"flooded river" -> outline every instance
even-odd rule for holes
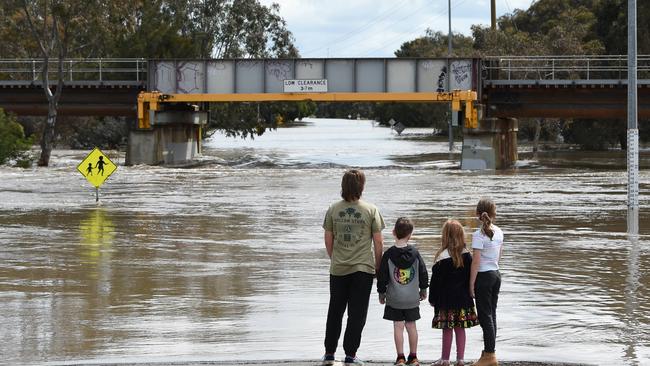
[[[399,136],[368,121],[315,120],[298,127],[279,129],[247,142],[215,135],[207,144],[203,165],[182,169],[141,166],[119,168],[100,190],[100,205],[94,204],[94,190],[75,169],[87,151],[55,151],[52,168],[23,169],[0,167],[0,362],[13,365],[88,361],[97,362],[209,361],[257,359],[318,359],[322,354],[328,295],[328,259],[323,246],[321,223],[328,204],[339,198],[341,174],[350,166],[362,166],[368,178],[364,197],[378,206],[391,227],[398,216],[409,216],[415,221],[414,241],[430,267],[442,223],[449,217],[459,218],[470,232],[477,226],[472,214],[479,196],[490,195],[498,205],[498,223],[506,234],[497,351],[501,359],[637,365],[650,365],[650,170],[641,170],[641,236],[631,240],[626,236],[626,176],[624,155],[614,152],[597,155],[604,165],[596,167],[581,164],[590,154],[579,152],[542,155],[539,161],[524,161],[518,169],[500,172],[470,172],[457,170],[458,156],[449,159],[446,142],[415,133]],[[382,319],[383,310],[373,294],[359,355],[363,359],[393,359],[392,323]],[[430,328],[433,309],[422,303],[419,356],[427,361],[439,358],[441,333]],[[481,331],[475,327],[468,332],[467,358],[477,358],[482,348]],[[390,230],[383,232],[391,245]]]

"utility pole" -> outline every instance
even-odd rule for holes
[[[448,0],[448,26],[449,24],[448,33],[448,47],[447,70],[447,91],[451,92],[451,63],[450,59],[452,56],[452,42],[451,19],[451,0]],[[449,149],[449,153],[451,154],[454,148],[453,133],[452,119],[452,115],[451,104],[450,105],[450,113],[448,123]]]
[[[628,182],[628,197],[627,201],[628,207],[628,234],[638,235],[639,227],[638,223],[639,199],[639,134],[637,120],[637,24],[637,11],[636,0],[628,0],[628,61],[627,114],[627,160]]]
[[[496,4],[495,6],[496,0],[491,0],[491,30],[494,31],[496,30]]]
[[[452,53],[452,39],[451,20],[451,0],[448,0],[448,27],[449,25],[448,32],[448,57],[451,57]]]

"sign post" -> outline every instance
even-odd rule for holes
[[[628,214],[628,234],[634,235],[638,234],[639,185],[639,133],[637,121],[637,56],[637,11],[636,0],[628,0],[628,52],[627,121],[627,160],[628,182],[627,196]]]
[[[96,193],[96,202],[99,202],[99,188],[118,167],[97,147],[91,151],[81,163],[77,166],[77,170],[95,187]]]

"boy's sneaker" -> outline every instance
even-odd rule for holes
[[[418,361],[417,357],[410,357],[410,355],[406,363],[407,366],[420,366],[419,359]]]
[[[406,359],[404,357],[398,356],[394,364],[396,366],[405,366],[406,364]]]
[[[335,359],[334,355],[326,354],[322,357],[322,361],[321,365],[324,366],[331,366],[335,364]]]
[[[344,362],[345,366],[362,366],[365,364],[360,359],[356,357],[346,356]]]

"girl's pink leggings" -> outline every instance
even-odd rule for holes
[[[457,327],[452,329],[447,328],[443,329],[442,346],[442,360],[450,360],[450,357],[451,348],[454,332],[456,336],[456,340],[457,360],[463,360],[464,356],[466,337],[464,328]]]

